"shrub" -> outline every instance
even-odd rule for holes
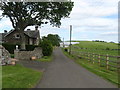
[[[16,45],[14,44],[3,43],[2,45],[4,46],[6,50],[8,50],[10,54],[14,54],[14,50],[16,49]],[[33,51],[35,47],[38,47],[35,45],[26,45],[26,51]],[[18,45],[19,50],[20,49],[20,45]]]
[[[42,40],[40,38],[39,45],[37,46],[42,47]]]
[[[12,44],[5,43],[1,44],[5,47],[5,49],[9,51],[9,53],[14,54],[14,51],[16,47],[16,45]],[[20,45],[19,46],[20,48]]]
[[[110,50],[111,49],[107,47],[106,50]]]
[[[68,52],[68,49],[66,48],[63,50],[66,52]]]
[[[47,40],[44,39],[42,42],[42,46],[41,44],[42,48],[42,52],[44,56],[50,56],[52,54],[53,48],[52,44]]]
[[[35,45],[26,45],[26,51],[32,51],[36,48],[34,47],[38,47]]]

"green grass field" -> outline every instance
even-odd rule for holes
[[[17,65],[13,66],[3,66],[2,69],[2,88],[34,88],[34,87],[38,82],[41,78],[43,73],[39,71],[34,70],[27,68],[24,67],[20,65]]]
[[[73,55],[70,55],[66,52],[64,50],[65,55],[69,56],[68,57],[73,59],[77,63],[84,67],[90,71],[100,76],[101,77],[102,77],[117,85],[118,83],[120,84],[118,81],[118,74],[116,70],[118,69],[111,67],[110,66],[108,71],[106,68],[107,67],[101,64],[100,66],[96,61],[93,65],[93,61],[89,61],[85,58],[83,57],[86,57],[79,53],[92,53],[104,55],[108,55],[106,54],[113,56],[118,56],[118,50],[111,50],[114,49],[118,49],[118,44],[114,43],[99,42],[85,41],[78,41],[81,43],[73,45],[72,46],[72,52],[75,52],[71,54]],[[113,58],[108,58],[114,61],[117,61],[117,59]],[[118,65],[110,62],[109,62],[109,64],[114,65]],[[95,56],[97,58],[94,60],[98,61],[98,56]],[[101,63],[106,63],[106,61],[101,61]],[[77,56],[81,56],[83,58],[78,58]],[[93,56],[90,56],[91,60],[93,57]],[[107,57],[101,57],[104,59]]]
[[[114,49],[118,49],[118,44],[114,43],[99,42],[87,41],[78,41],[81,43],[74,45],[73,45],[72,49],[75,50],[82,52],[87,52],[99,54],[107,55],[108,54],[109,55],[118,56],[118,51],[116,50],[111,50]],[[74,48],[75,47],[77,48]],[[85,49],[86,48],[88,49]],[[110,50],[107,50],[108,49]]]

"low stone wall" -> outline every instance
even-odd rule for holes
[[[38,59],[42,57],[43,56],[42,52],[42,48],[38,47],[36,48],[32,51],[24,51],[14,50],[15,58],[19,60],[30,60],[32,56],[33,58],[33,56],[36,57]]]

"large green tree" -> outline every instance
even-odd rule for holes
[[[45,35],[42,39],[44,40],[45,39],[49,41],[50,41],[53,46],[60,46],[61,39],[60,39],[59,35],[55,34],[56,35],[50,34],[48,34],[46,38]]]
[[[21,32],[21,37],[22,41],[21,48],[24,49],[25,49],[25,42],[24,31],[26,27],[31,26],[37,25],[42,26],[40,25],[50,23],[50,25],[58,27],[60,27],[61,23],[61,19],[64,18],[69,17],[70,14],[74,5],[74,3],[72,2],[3,2],[1,8],[2,12],[3,11],[2,15],[8,17],[12,23],[13,28],[17,30],[20,30]]]

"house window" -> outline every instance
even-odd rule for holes
[[[15,34],[15,38],[18,39],[20,38],[20,35],[19,34]]]

